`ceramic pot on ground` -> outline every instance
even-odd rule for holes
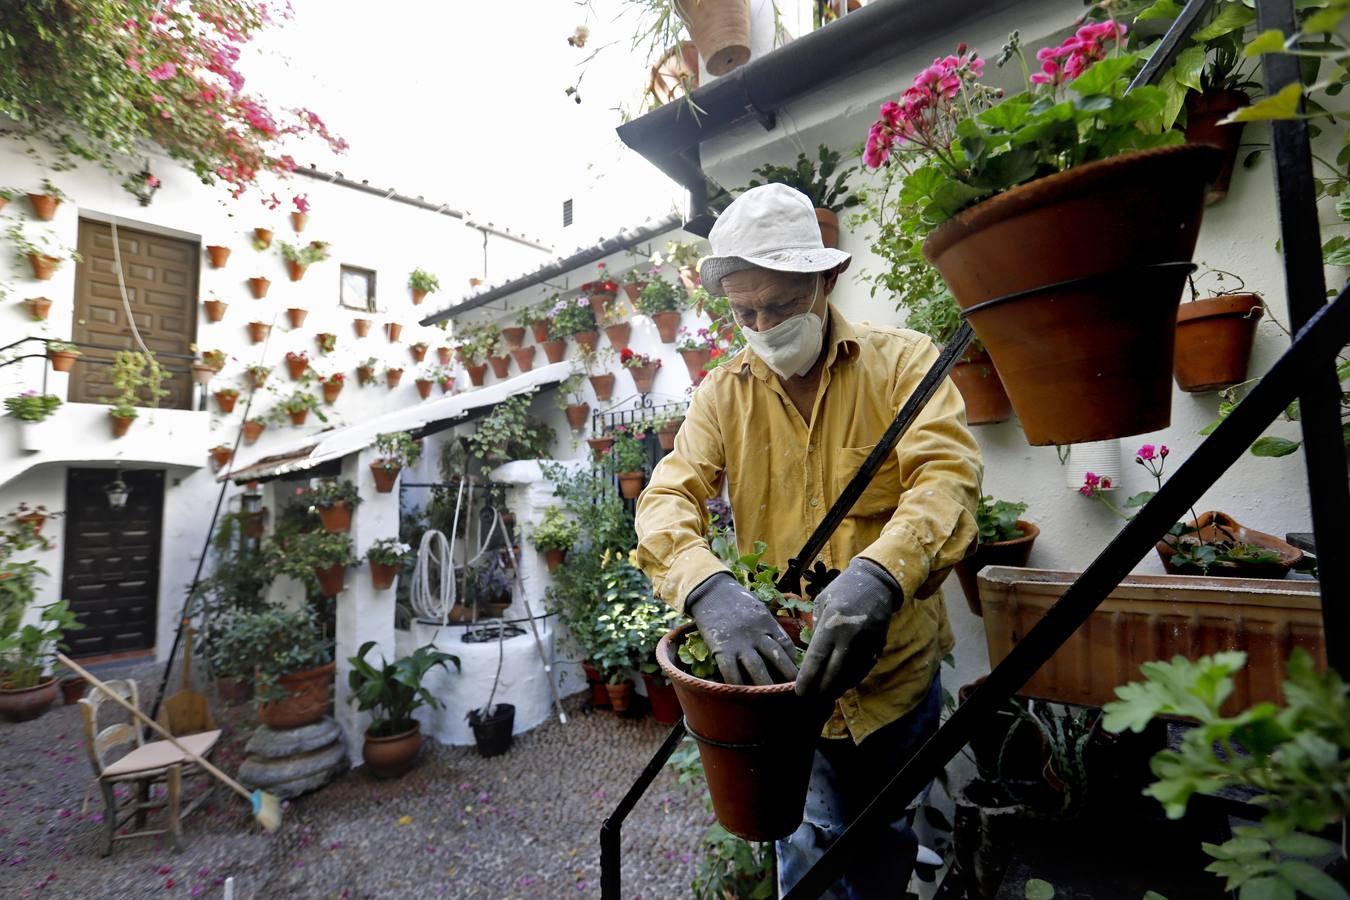
[[[1206,205],[1217,203],[1225,197],[1230,186],[1240,146],[1244,123],[1218,124],[1228,116],[1251,102],[1244,92],[1233,90],[1222,91],[1188,92],[1186,102],[1187,123],[1183,131],[1188,143],[1206,144],[1218,148],[1222,154],[1220,165],[1206,193]]]
[[[1186,538],[1169,538],[1174,542],[1184,545],[1191,543],[1198,537],[1208,542],[1225,541],[1245,544],[1275,553],[1279,559],[1268,563],[1249,564],[1228,562],[1216,563],[1203,572],[1197,567],[1175,565],[1172,560],[1176,550],[1167,540],[1160,541],[1154,546],[1166,571],[1172,574],[1206,575],[1212,577],[1271,579],[1284,579],[1290,569],[1302,559],[1303,551],[1274,536],[1245,527],[1225,513],[1207,510],[1189,523],[1199,533]]]
[[[1031,445],[1064,444],[1100,440],[1160,430],[1170,424],[1172,363],[1176,310],[1189,268],[1203,210],[1204,186],[1217,167],[1219,151],[1205,145],[1184,145],[1126,154],[1081,166],[1009,190],[962,212],[934,231],[923,244],[924,255],[937,267],[996,366]]]
[[[1012,407],[1003,383],[987,353],[970,349],[952,369],[950,376],[961,394],[965,404],[968,425],[994,424],[1006,421],[1011,417]]]
[[[590,690],[592,707],[598,709],[608,709],[610,704],[609,697],[605,682],[599,671],[589,661],[583,661],[581,665]]]
[[[346,500],[338,500],[332,506],[324,507],[317,507],[318,514],[324,531],[328,533],[349,533],[352,522],[352,509]]]
[[[499,380],[509,378],[509,373],[510,357],[506,355],[488,357],[488,362],[491,366],[494,376]]]
[[[625,714],[630,708],[633,686],[630,680],[620,683],[608,683],[605,687],[610,700],[610,707],[617,714]]]
[[[370,469],[376,485],[377,492],[384,493],[389,493],[393,491],[396,481],[401,470],[401,466],[396,464],[387,466],[377,461],[370,464]]]
[[[218,299],[210,299],[203,302],[203,306],[206,312],[207,316],[209,322],[217,322],[221,321],[228,307],[227,303]]]
[[[547,340],[540,343],[545,353],[546,358],[550,364],[560,362],[564,360],[566,352],[566,341],[560,340]]]
[[[956,571],[970,610],[976,616],[982,616],[982,606],[979,595],[978,574],[981,569],[991,565],[1025,567],[1039,530],[1036,525],[1019,519],[1015,524],[1023,533],[1021,537],[1005,541],[980,543],[975,552],[956,564]]]
[[[616,377],[613,373],[606,373],[597,375],[590,375],[588,378],[599,402],[608,402],[611,400]]]
[[[547,569],[549,572],[553,572],[562,565],[565,559],[567,550],[552,548],[544,551],[544,556]]]
[[[486,372],[488,367],[486,363],[465,365],[472,386],[479,387],[483,385]]]
[[[82,676],[73,675],[60,679],[60,690],[64,705],[73,705],[86,695],[88,684]]]
[[[1174,366],[1174,375],[1178,388],[1188,392],[1206,392],[1236,385],[1246,380],[1249,359],[1257,323],[1265,312],[1260,296],[1252,294],[1235,294],[1182,303],[1178,310]]]
[[[646,472],[641,470],[619,472],[618,477],[621,494],[624,499],[636,499],[641,493],[646,477]]]
[[[209,256],[211,262],[212,268],[219,269],[225,266],[231,253],[231,249],[227,247],[218,245],[209,245],[205,248]]]
[[[373,320],[364,318],[356,318],[352,321],[354,332],[358,338],[367,337]]]
[[[387,564],[372,562],[370,564],[372,584],[376,590],[385,590],[392,587],[395,578],[400,570],[401,566],[397,564]]]
[[[660,725],[675,725],[683,715],[675,689],[669,681],[643,672],[643,679],[650,704],[652,718]]]
[[[676,10],[684,21],[709,73],[716,76],[725,75],[750,60],[750,6],[747,0],[699,0],[695,2],[680,0],[676,5]]]
[[[319,721],[327,714],[331,706],[335,664],[331,662],[325,665],[278,677],[278,686],[286,691],[286,696],[279,701],[263,703],[259,709],[259,719],[261,723],[275,729],[293,729]]]
[[[536,349],[537,348],[533,345],[510,351],[511,356],[514,360],[520,372],[528,372],[532,370]]]
[[[265,298],[270,287],[270,280],[264,277],[252,277],[247,280],[254,299],[261,299]]]
[[[815,213],[824,247],[829,248],[838,248],[839,234],[839,222],[837,213],[831,210],[823,208],[816,208]]]
[[[580,431],[584,429],[590,413],[590,408],[589,404],[584,402],[579,404],[570,404],[566,407],[565,412],[569,425],[573,431]]]
[[[657,646],[656,657],[664,675],[672,681],[691,735],[696,739],[718,822],[731,833],[750,841],[780,840],[793,832],[801,822],[816,740],[832,706],[797,697],[793,683],[758,686],[728,685],[696,678],[677,666],[675,647],[694,627],[691,622],[666,634]]]
[[[594,353],[597,346],[598,336],[598,332],[592,330],[588,331],[580,332],[572,335],[578,346]]]
[[[422,738],[420,731],[420,723],[414,720],[411,728],[398,734],[390,736],[377,736],[368,730],[365,734],[362,752],[362,758],[372,775],[378,778],[397,778],[411,769],[421,748]]]
[[[615,351],[620,353],[628,347],[628,343],[631,336],[631,323],[625,322],[604,326],[608,340]]]
[[[487,715],[483,715],[481,710],[475,709],[469,711],[468,716],[473,730],[478,751],[481,756],[488,757],[499,755],[509,750],[512,740],[515,707],[511,704],[500,703]]]
[[[651,317],[657,327],[660,339],[664,343],[675,343],[677,336],[682,314],[674,311],[654,313]]]
[[[135,416],[128,417],[110,414],[110,418],[113,437],[118,438],[124,437],[128,432],[135,419]]]
[[[28,721],[40,717],[55,701],[60,691],[56,677],[50,677],[32,688],[12,689],[0,684],[0,718],[15,722]]]

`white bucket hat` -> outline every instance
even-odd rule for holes
[[[851,260],[851,253],[824,247],[814,207],[806,195],[786,185],[775,183],[749,189],[734,200],[718,218],[708,236],[712,252],[700,265],[701,282],[715,295],[723,295],[722,279],[728,274],[756,267],[785,272],[816,273],[838,268],[842,273]]]

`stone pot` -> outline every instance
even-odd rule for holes
[[[549,572],[553,572],[562,565],[565,560],[567,551],[563,549],[552,548],[544,551],[544,556],[546,567]]]
[[[646,477],[646,472],[641,470],[635,471],[618,472],[619,485],[622,497],[626,499],[636,499],[641,493]]]
[[[829,248],[838,248],[839,234],[839,223],[838,216],[834,211],[824,208],[816,208],[815,213],[824,247]]]
[[[972,426],[1005,422],[1011,417],[1012,407],[1005,388],[987,353],[971,348],[952,369],[950,376],[961,394],[965,404],[967,424]]]
[[[622,322],[605,326],[605,331],[609,341],[616,352],[620,353],[628,347],[628,343],[631,336],[631,322]]]
[[[394,580],[401,568],[399,564],[383,564],[370,561],[372,584],[376,590],[385,590],[392,587]]]
[[[372,320],[365,318],[354,318],[352,322],[354,332],[359,339],[367,336],[372,324]]]
[[[392,493],[402,466],[395,463],[387,463],[378,460],[370,463],[370,469],[376,485],[377,492],[384,493]]]
[[[352,522],[352,509],[346,500],[338,500],[330,507],[317,507],[318,514],[324,531],[328,533],[349,533]]]
[[[270,287],[270,280],[264,277],[252,277],[247,280],[254,299],[261,299],[265,298]]]
[[[1021,185],[966,209],[935,230],[924,243],[924,256],[936,266],[998,369],[1030,444],[1037,445],[1098,441],[1159,430],[1170,424],[1172,367],[1176,309],[1185,283],[1203,211],[1204,185],[1217,167],[1219,151],[1204,145],[1183,145],[1131,153],[1094,162]]]
[[[432,387],[434,383],[432,379],[417,378],[414,383],[419,394],[422,399],[427,399],[430,395]]]
[[[422,739],[419,722],[413,719],[411,728],[398,734],[385,737],[374,735],[371,730],[366,730],[362,752],[362,758],[372,775],[378,778],[397,778],[411,769],[421,748]]]
[[[982,611],[977,577],[980,570],[991,565],[1021,567],[1026,567],[1035,539],[1039,534],[1039,528],[1034,524],[1018,519],[1015,524],[1023,533],[1022,537],[1005,541],[999,541],[979,544],[974,553],[961,560],[955,568],[969,607],[974,616],[982,616]]]
[[[1202,392],[1218,390],[1245,381],[1256,325],[1265,312],[1261,298],[1254,294],[1235,294],[1182,303],[1178,310],[1174,364],[1174,375],[1177,386],[1185,392]]]
[[[206,250],[211,262],[212,268],[219,269],[224,268],[231,253],[231,248],[219,245],[207,245]]]
[[[599,402],[608,402],[611,400],[616,378],[613,373],[605,373],[597,375],[590,375],[588,378]]]
[[[666,679],[643,673],[643,679],[650,704],[652,718],[660,725],[673,725],[680,721],[683,712],[673,685]]]
[[[692,3],[687,0],[678,0],[674,7],[684,21],[709,73],[716,76],[725,75],[750,60],[750,5],[748,0],[700,0]]]
[[[296,728],[319,721],[328,713],[331,706],[334,680],[335,663],[331,662],[325,665],[281,676],[278,680],[279,686],[287,691],[287,696],[279,701],[263,703],[259,709],[259,719],[262,724],[277,730]]]
[[[630,707],[633,688],[631,681],[626,681],[619,684],[607,683],[605,687],[610,700],[610,707],[617,714],[626,713]]]
[[[681,312],[671,311],[654,313],[651,317],[657,327],[660,339],[664,343],[672,343],[676,341],[682,316]]]
[[[221,321],[228,307],[227,303],[215,298],[202,302],[209,322],[217,322]]]
[[[468,717],[473,730],[478,751],[481,756],[488,757],[499,755],[509,750],[512,740],[515,708],[513,704],[498,703],[489,715],[483,715],[480,710],[475,709],[469,710]]]
[[[550,364],[564,361],[567,346],[565,340],[547,340],[540,343],[545,353],[547,359]]]
[[[510,356],[506,355],[488,357],[488,362],[491,366],[494,376],[500,380],[508,378],[509,374]]]
[[[1245,123],[1219,124],[1227,116],[1250,103],[1250,99],[1245,93],[1235,90],[1212,91],[1188,92],[1185,105],[1188,120],[1183,132],[1188,143],[1210,145],[1220,150],[1222,157],[1216,174],[1206,191],[1206,206],[1216,203],[1226,197],[1234,170]]]
[[[1172,544],[1164,540],[1154,545],[1166,571],[1172,574],[1207,575],[1211,577],[1269,579],[1284,579],[1290,569],[1302,559],[1303,551],[1274,536],[1247,528],[1225,513],[1207,510],[1189,523],[1200,531],[1197,536],[1207,541],[1230,540],[1271,551],[1278,555],[1278,561],[1259,564],[1224,562],[1213,565],[1204,573],[1192,566],[1178,566],[1171,561],[1176,551]],[[1193,538],[1172,538],[1182,543],[1190,543]]]
[[[482,387],[486,373],[488,367],[486,363],[479,363],[477,364],[466,364],[465,369],[469,376],[471,385],[475,387]]]
[[[0,682],[0,718],[15,722],[27,721],[41,717],[55,701],[60,691],[57,678],[49,677],[34,687],[22,689],[10,689]]]
[[[531,345],[526,347],[512,350],[510,352],[511,357],[513,358],[520,372],[528,372],[532,370],[536,349],[535,345]]]
[[[524,326],[509,326],[501,328],[501,335],[506,344],[508,351],[518,350],[522,347],[525,333],[526,330]]]
[[[589,404],[584,402],[577,404],[570,404],[566,407],[565,412],[568,422],[572,430],[576,431],[580,431],[585,428],[590,412],[590,408]]]

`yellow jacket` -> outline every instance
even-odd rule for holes
[[[637,505],[638,560],[660,598],[682,612],[686,595],[709,576],[726,568],[708,547],[704,501],[720,496],[725,475],[739,545],[744,548],[761,539],[769,546],[763,561],[783,569],[822,518],[938,355],[931,341],[914,331],[850,324],[830,305],[827,356],[809,428],[772,371],[749,349],[712,372],[695,392],[672,451],[657,466]],[[840,570],[857,555],[883,565],[901,585],[906,601],[892,619],[883,655],[864,681],[841,697],[823,735],[860,740],[915,708],[954,643],[939,586],[949,568],[963,557],[978,535],[974,516],[983,469],[979,448],[966,426],[964,403],[951,381],[942,385],[833,535],[818,559]]]

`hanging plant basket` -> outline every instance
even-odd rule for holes
[[[393,343],[398,341],[402,331],[403,326],[398,323],[389,322],[385,324],[385,328],[389,342]]]
[[[969,608],[974,615],[983,616],[983,609],[979,592],[978,573],[987,566],[1003,566],[1026,567],[1035,541],[1039,534],[1039,529],[1035,524],[1018,519],[1015,524],[1022,533],[1020,538],[979,544],[975,552],[958,563],[955,568]]]
[[[403,369],[391,369],[386,370],[386,377],[387,387],[392,390],[398,387],[401,381]]]
[[[227,303],[221,300],[212,298],[203,302],[203,306],[209,322],[220,322],[223,318],[228,307]]]
[[[242,429],[245,442],[250,445],[256,442],[266,428],[265,422],[257,420],[250,420],[245,422]]]
[[[646,472],[641,470],[618,472],[617,475],[622,497],[626,499],[636,499],[640,494],[646,479]]]
[[[338,500],[332,506],[316,508],[324,531],[328,533],[348,533],[352,523],[352,510],[347,501]]]
[[[532,370],[536,349],[534,345],[526,347],[515,349],[510,352],[520,372],[524,373]]]
[[[420,378],[415,380],[416,388],[421,398],[425,399],[429,398],[432,388],[434,383],[432,379]]]
[[[304,426],[307,420],[308,410],[299,410],[288,414],[293,425],[294,426],[299,427]]]
[[[598,332],[591,330],[577,333],[573,336],[578,346],[582,347],[589,351],[594,352],[597,346],[598,338]]]
[[[674,449],[675,439],[680,427],[684,421],[684,416],[661,426],[657,433],[660,446],[666,451],[670,451]]]
[[[627,367],[627,371],[631,374],[635,385],[639,393],[647,394],[652,392],[655,378],[660,367],[655,363],[650,363],[643,366]]]
[[[297,329],[301,328],[308,314],[308,310],[301,308],[288,308],[286,312],[292,328]]]
[[[630,302],[636,304],[642,291],[649,282],[645,281],[638,281],[636,282],[625,282],[622,286],[627,297]]]
[[[1217,164],[1218,151],[1203,145],[1184,145],[1127,154],[1084,165],[1017,187],[967,209],[934,231],[924,243],[923,253],[938,269],[996,365],[1031,445],[1079,443],[1155,431],[1170,424],[1172,359],[1176,312],[1199,230],[1205,184]]]
[[[219,245],[207,245],[206,250],[210,259],[212,268],[217,269],[224,268],[231,253],[231,248]]]
[[[375,482],[377,492],[384,493],[389,493],[393,491],[402,466],[396,463],[387,463],[380,460],[370,462],[370,469]]]
[[[951,378],[961,394],[965,404],[967,424],[972,426],[998,423],[1006,421],[1011,417],[1012,407],[1003,384],[987,353],[971,348],[951,370]]]
[[[607,402],[611,400],[616,379],[615,373],[605,373],[587,376],[599,402]]]
[[[661,341],[668,344],[676,341],[682,316],[680,312],[669,311],[656,313],[651,317],[656,325]]]
[[[52,302],[49,298],[41,297],[36,298],[30,298],[24,301],[29,311],[30,317],[35,321],[43,321],[48,319],[49,314]]]
[[[508,351],[516,350],[522,348],[526,329],[522,326],[510,326],[501,329],[501,335],[506,343]]]
[[[121,416],[110,413],[110,418],[113,438],[119,438],[124,437],[128,432],[132,424],[135,420],[135,416]]]
[[[53,277],[61,262],[60,258],[38,253],[31,253],[27,255],[35,279],[41,281],[49,280]]]
[[[409,345],[409,352],[414,362],[421,363],[425,358],[428,348],[426,344],[422,343]]]
[[[352,322],[355,334],[359,338],[367,337],[372,324],[372,320],[365,318],[355,318]]]
[[[829,209],[817,207],[815,213],[824,247],[829,248],[839,248],[839,221],[837,213]]]
[[[261,299],[265,298],[270,287],[270,280],[265,277],[258,276],[247,279],[254,299]]]
[[[1178,310],[1174,366],[1175,382],[1180,389],[1187,392],[1201,392],[1219,390],[1245,381],[1257,322],[1265,314],[1261,297],[1253,294],[1235,294],[1182,303]]]
[[[273,237],[273,231],[265,228],[255,228],[254,231],[256,241],[260,249],[266,249],[270,247]]]
[[[628,348],[629,340],[631,336],[631,323],[623,322],[605,326],[605,332],[610,343],[616,352],[621,352]]]
[[[575,431],[580,431],[584,429],[590,414],[590,405],[584,402],[577,404],[569,404],[565,410],[566,417],[572,430]]]
[[[588,438],[587,442],[592,451],[594,460],[598,462],[602,460],[604,456],[612,446],[614,442],[613,437],[607,436]]]
[[[488,361],[493,371],[494,375],[497,379],[506,379],[509,375],[510,356],[506,355],[488,357]]]
[[[285,361],[290,377],[294,380],[300,380],[304,375],[309,366],[309,360],[303,356],[299,357],[292,357],[288,356]]]
[[[385,564],[372,561],[370,563],[372,585],[377,590],[386,590],[392,587],[396,576],[400,570],[401,566],[397,564]]]
[[[53,350],[49,348],[47,351],[47,357],[51,364],[53,371],[62,372],[71,372],[80,354],[65,350]]]
[[[547,360],[550,364],[562,362],[565,357],[567,346],[566,342],[562,340],[549,340],[541,343],[543,349]]]
[[[471,385],[475,387],[480,387],[483,385],[486,373],[488,367],[486,363],[465,365],[465,369],[469,376]]]
[[[237,392],[217,391],[213,395],[219,410],[223,414],[228,414],[232,413],[236,405],[238,396]]]
[[[441,366],[450,366],[452,357],[451,350],[448,346],[440,346],[436,348],[438,361]]]
[[[210,454],[216,471],[223,469],[230,461],[233,456],[233,449],[227,445],[221,445],[211,449]]]
[[[725,75],[750,60],[750,0],[676,0],[675,10],[684,21],[709,73],[716,76]]]
[[[294,260],[286,260],[290,281],[297,282],[303,279],[308,267],[307,265]]]
[[[1218,170],[1206,191],[1206,205],[1212,205],[1222,200],[1227,194],[1235,167],[1245,123],[1218,124],[1232,113],[1250,104],[1250,99],[1245,93],[1235,90],[1188,92],[1185,103],[1187,123],[1184,130],[1187,143],[1210,145],[1218,149],[1222,155]]]
[[[309,219],[309,214],[300,212],[290,212],[290,219],[292,226],[294,232],[299,233],[303,232]]]
[[[549,323],[547,319],[537,319],[530,322],[530,328],[534,339],[536,343],[543,344],[549,340]]]
[[[193,381],[200,386],[207,386],[217,373],[218,370],[202,362],[193,362],[191,366]]]
[[[324,401],[327,405],[333,405],[336,401],[341,393],[345,385],[345,382],[324,382],[322,385],[322,390]]]
[[[27,197],[36,218],[42,221],[51,221],[55,216],[61,202],[57,197],[40,193],[28,193]]]

